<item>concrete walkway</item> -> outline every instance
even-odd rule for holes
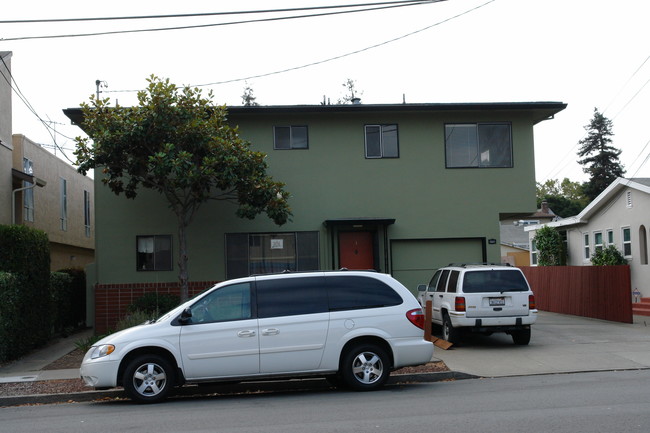
[[[533,327],[531,341],[528,346],[515,346],[510,336],[503,334],[494,334],[488,337],[471,335],[458,346],[446,351],[436,348],[433,356],[443,361],[453,371],[477,376],[490,377],[593,371],[650,368],[650,317],[634,316],[634,324],[627,324],[546,312],[540,312],[537,322]]]
[[[58,370],[43,370],[43,368],[76,349],[75,342],[79,340],[87,338],[93,334],[92,329],[88,329],[65,338],[61,338],[53,342],[40,350],[35,351],[21,359],[0,368],[0,383],[19,382],[43,380],[72,379],[80,378],[79,368]]]

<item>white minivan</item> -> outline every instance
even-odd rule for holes
[[[383,385],[393,369],[430,362],[434,345],[424,339],[424,318],[422,309],[413,295],[401,284],[389,275],[364,271],[332,271],[254,276],[222,282],[169,312],[154,322],[130,328],[108,336],[99,341],[86,353],[80,371],[86,385],[98,388],[121,386],[132,399],[139,402],[157,402],[168,396],[173,387],[185,383],[244,381],[264,378],[322,376],[355,390],[373,390]]]

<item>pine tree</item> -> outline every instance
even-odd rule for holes
[[[621,150],[611,146],[613,133],[612,130],[612,121],[606,117],[595,108],[593,117],[589,124],[584,128],[587,132],[587,136],[579,142],[581,146],[577,154],[583,159],[577,161],[583,166],[583,171],[590,175],[590,180],[583,185],[583,192],[590,200],[594,199],[614,181],[619,177],[622,177],[625,172],[619,160]]]

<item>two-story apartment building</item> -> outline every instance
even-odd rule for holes
[[[236,218],[234,206],[221,202],[209,202],[200,209],[188,231],[190,277],[197,289],[212,282],[262,272],[343,268],[372,269],[391,274],[412,290],[430,278],[434,269],[452,262],[500,262],[499,221],[506,217],[535,211],[535,181],[533,125],[550,118],[567,106],[558,102],[534,102],[530,103],[501,103],[275,106],[229,107],[228,120],[239,127],[241,136],[251,142],[254,149],[267,153],[270,174],[291,192],[292,221],[280,227],[263,216],[251,221]],[[142,190],[134,201],[115,195],[96,178],[96,234],[97,238],[96,291],[107,302],[121,302],[127,290],[135,296],[145,290],[174,290],[178,276],[176,222],[164,199],[155,192]],[[83,126],[81,109],[69,109],[64,112],[74,122]]]

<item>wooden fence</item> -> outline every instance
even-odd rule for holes
[[[630,269],[629,264],[620,266],[575,266],[521,267],[535,295],[536,305],[539,310],[627,323],[633,323],[632,311]]]

